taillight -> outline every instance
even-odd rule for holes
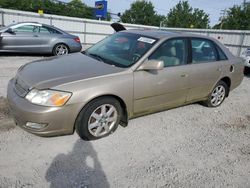
[[[74,39],[76,42],[80,43],[80,41],[79,37],[78,37]]]

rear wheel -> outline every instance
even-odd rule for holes
[[[216,85],[213,90],[209,96],[209,98],[205,102],[206,106],[211,107],[217,107],[221,105],[225,99],[229,91],[229,87],[228,86],[225,82],[221,81],[219,81]]]
[[[69,53],[69,51],[68,47],[64,44],[57,44],[53,49],[53,55],[57,56],[64,55]]]
[[[104,97],[102,98],[96,99],[91,102],[84,107],[80,113],[76,121],[76,130],[78,134],[82,139],[87,140],[93,140],[101,138],[107,136],[112,133],[116,130],[121,119],[121,112],[122,112],[120,104],[117,100],[111,97]]]

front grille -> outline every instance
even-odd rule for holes
[[[28,92],[28,88],[26,84],[19,78],[16,78],[14,81],[14,89],[17,95],[22,96],[20,97],[25,97]]]

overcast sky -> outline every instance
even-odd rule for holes
[[[203,9],[205,12],[209,14],[210,18],[210,25],[212,26],[219,22],[218,21],[218,20],[220,16],[221,10],[226,9],[233,6],[234,5],[239,5],[244,2],[242,1],[244,0],[188,0],[192,7],[195,8]],[[154,5],[158,13],[166,16],[170,9],[174,7],[180,0],[151,0],[151,1]],[[131,3],[135,1],[136,0],[107,0],[108,2],[108,9],[113,13],[123,12],[127,9],[129,9]],[[83,0],[83,2],[89,6],[93,6],[94,8],[95,0]],[[64,0],[62,1],[68,2],[71,0]]]

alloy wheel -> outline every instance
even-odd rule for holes
[[[107,134],[112,130],[116,123],[118,118],[118,114],[117,110],[113,105],[109,104],[103,104],[95,109],[90,116],[88,122],[88,129],[91,135],[92,135],[96,137],[100,137]]]

